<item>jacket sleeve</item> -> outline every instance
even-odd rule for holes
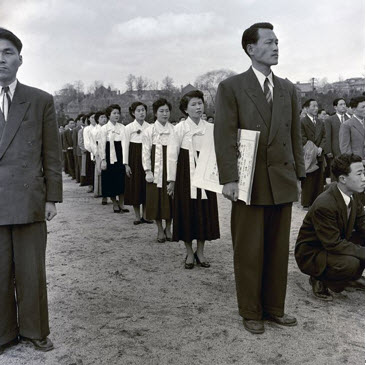
[[[42,161],[46,187],[46,202],[62,202],[62,171],[60,141],[56,119],[53,97],[49,96],[43,111],[42,132]]]
[[[151,172],[151,155],[152,143],[151,128],[146,128],[142,133],[142,163],[144,171],[150,170]]]
[[[326,143],[325,128],[323,123],[321,121],[322,125],[321,139],[319,147],[321,147],[323,151],[323,154],[326,146]]]
[[[301,127],[301,137],[303,147],[306,143],[307,143],[308,139],[305,126],[304,123],[305,125],[305,119],[303,119],[300,121]]]
[[[292,120],[291,137],[293,153],[294,158],[295,162],[296,174],[298,179],[302,178],[306,176],[305,170],[304,155],[302,142],[301,129],[301,124],[299,115],[298,104],[297,92],[295,87],[292,83],[292,88],[291,100],[292,106]]]
[[[361,259],[365,258],[364,248],[354,243],[341,238],[341,235],[337,220],[334,211],[328,208],[323,207],[319,208],[315,208],[312,219],[313,225],[317,236],[320,241],[325,249],[329,252],[334,254],[345,255],[349,255]]]
[[[216,96],[215,105],[214,142],[219,175],[220,184],[238,181],[237,152],[237,141],[239,121],[238,109],[235,96],[231,87],[227,83],[223,82],[219,84]]]
[[[169,140],[167,147],[167,181],[175,181],[176,179],[177,164],[180,148],[184,134],[183,122],[182,122],[174,127],[174,131],[172,136]]]
[[[331,142],[331,130],[332,132],[331,120],[332,119],[328,118],[324,121],[325,133],[325,146],[324,150],[325,154],[327,154],[332,153]]]
[[[350,154],[352,153],[351,144],[351,134],[350,127],[346,122],[341,124],[339,134],[339,139],[340,149],[342,154],[345,153]]]

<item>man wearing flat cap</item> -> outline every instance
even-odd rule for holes
[[[62,170],[58,129],[55,116],[54,102],[52,96],[41,90],[21,84],[16,78],[17,71],[22,62],[21,50],[22,44],[18,37],[4,28],[0,28],[0,353],[20,340],[34,346],[37,350],[48,351],[53,349],[53,344],[48,337],[49,333],[47,291],[46,283],[45,261],[47,228],[45,219],[50,220],[57,214],[55,204],[62,201]]]

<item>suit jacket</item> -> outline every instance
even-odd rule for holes
[[[339,142],[339,132],[341,123],[336,113],[328,118],[324,121],[326,139],[325,148],[325,154],[332,153],[334,158],[341,154]],[[349,119],[347,115],[345,115],[345,120]]]
[[[317,119],[316,118],[316,122],[315,126],[310,118],[306,115],[305,117],[301,119],[301,126],[302,144],[305,145],[309,140],[313,142],[317,147],[321,147],[323,151],[321,155],[316,157],[318,161],[323,161],[323,157],[325,145],[325,130],[323,122],[322,122]]]
[[[341,153],[346,153],[350,154],[352,153],[361,156],[364,161],[365,157],[365,129],[361,124],[359,120],[353,117],[352,118],[343,123],[340,127],[339,136],[340,149]]]
[[[305,177],[305,171],[300,129],[297,95],[294,85],[290,81],[274,76],[273,106],[272,113],[256,76],[251,67],[249,70],[241,74],[228,78],[219,84],[216,99],[214,133],[216,155],[221,185],[238,180],[237,156],[237,137],[238,129],[244,129],[260,131],[260,135],[253,184],[251,200],[251,205],[265,205],[282,204],[298,200],[297,178]]]
[[[74,155],[79,156],[81,157],[82,155],[81,150],[78,143],[78,131],[82,129],[81,126],[76,126],[72,131],[72,137],[73,147]]]
[[[63,146],[66,150],[70,147],[73,147],[72,138],[72,130],[68,128],[66,128],[62,136]]]
[[[354,229],[364,234],[365,228],[365,215],[364,210],[358,195],[354,194],[350,216],[347,220],[347,207],[336,183],[332,183],[328,189],[318,196],[305,217],[299,232],[295,249],[295,257],[301,271],[309,275],[320,276],[326,268],[326,264],[327,252],[339,255],[348,255],[364,259],[364,248],[354,243],[349,241]]]
[[[45,220],[45,202],[62,202],[62,174],[61,153],[58,129],[55,116],[53,97],[44,91],[31,87],[23,85],[18,82],[16,87],[7,121],[0,142],[0,225],[23,224]]]

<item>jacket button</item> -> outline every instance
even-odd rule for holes
[[[24,184],[24,186],[26,189],[30,186],[28,184]]]
[[[283,142],[283,145],[286,146],[286,142]]]
[[[22,166],[24,168],[26,168],[28,166],[27,163],[23,163]]]

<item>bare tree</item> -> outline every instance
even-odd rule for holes
[[[139,99],[142,95],[143,91],[147,89],[149,85],[149,81],[148,79],[141,76],[137,76],[136,79],[135,83],[137,92]]]
[[[222,81],[227,78],[236,74],[234,71],[225,69],[216,70],[210,71],[202,75],[198,76],[195,82],[195,86],[205,94],[209,96],[209,100],[207,100],[208,104],[214,104],[218,85]]]
[[[129,74],[127,77],[126,83],[127,89],[127,91],[132,91],[134,90],[134,86],[136,82],[136,78],[133,74]]]
[[[163,78],[161,86],[161,90],[172,92],[174,92],[176,88],[175,89],[174,83],[174,79],[169,76],[167,76]]]

